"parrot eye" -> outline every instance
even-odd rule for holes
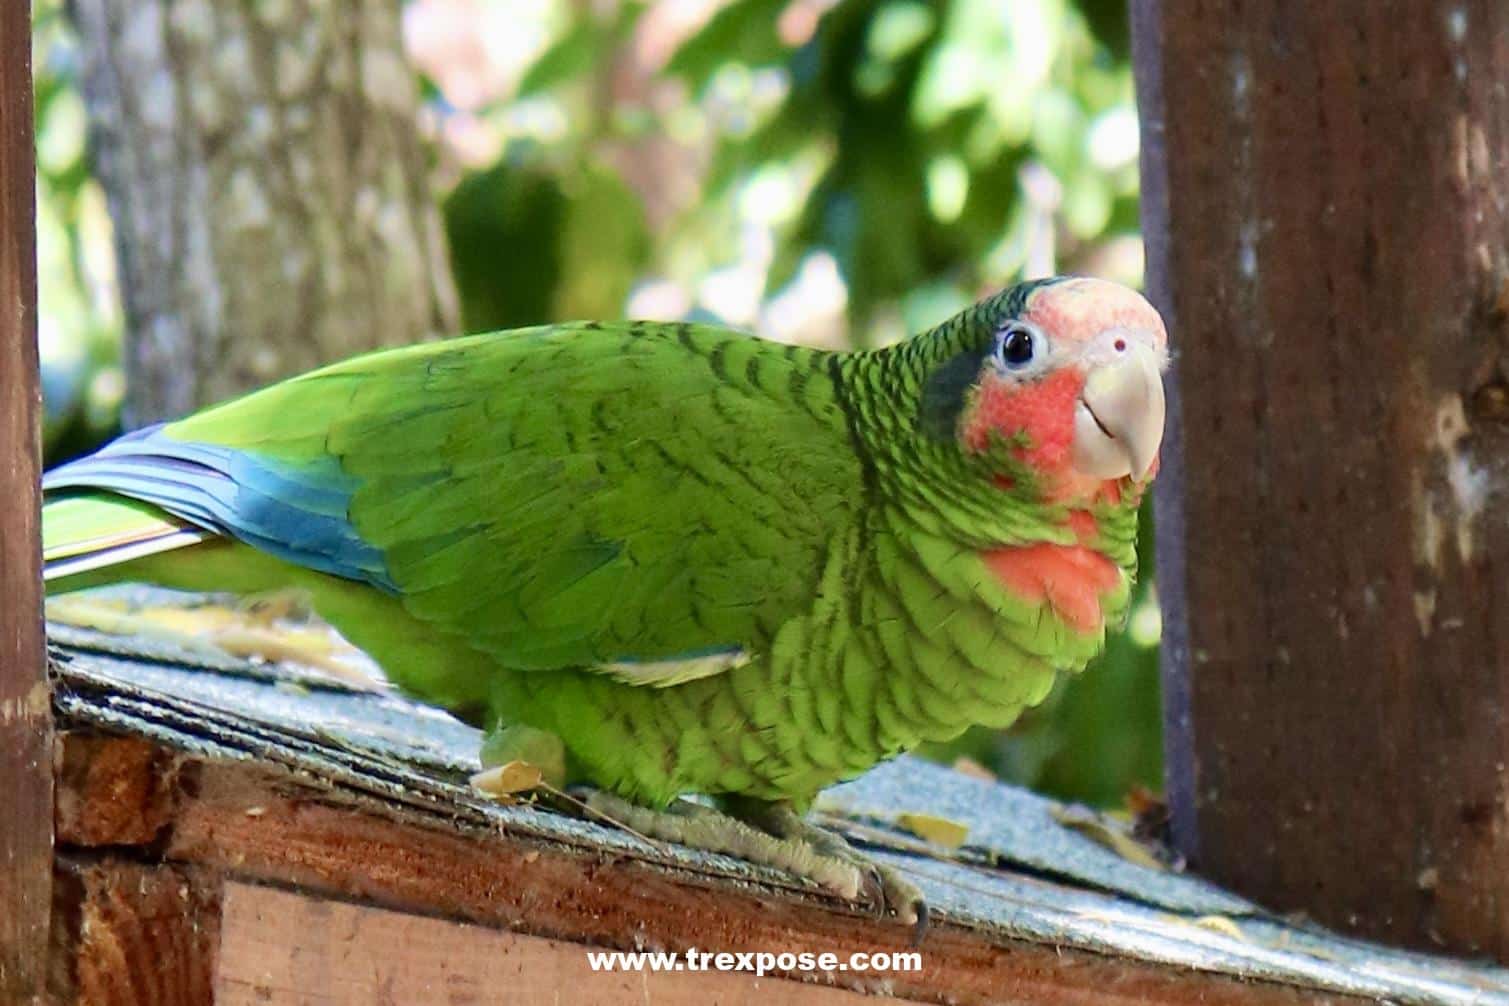
[[[1029,369],[1046,358],[1048,354],[1047,339],[1037,329],[1022,322],[1013,322],[998,333],[995,354],[997,362],[1003,370],[1020,373]]]

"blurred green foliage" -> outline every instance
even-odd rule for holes
[[[1045,272],[1085,272],[1140,284],[1135,121],[1124,0],[739,0],[630,2],[407,0],[404,19],[422,90],[465,329],[484,330],[572,318],[634,315],[715,319],[780,338],[829,345],[877,344],[933,324],[993,287]],[[44,330],[47,379],[49,460],[78,451],[111,432],[119,396],[119,310],[114,301],[103,200],[87,169],[74,59],[57,0],[37,3],[36,38]],[[1104,658],[1005,734],[977,731],[930,753],[945,759],[967,754],[1011,779],[1099,804],[1117,804],[1132,784],[1161,785],[1156,602],[1146,576],[1134,604],[1133,631],[1112,639]]]
[[[35,116],[37,141],[39,336],[44,402],[44,447],[48,464],[85,452],[117,431],[124,386],[120,369],[120,313],[103,191],[91,175],[86,155],[86,115],[76,75],[76,48],[64,18],[62,0],[35,0],[33,31]]]

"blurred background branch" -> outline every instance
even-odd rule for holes
[[[166,415],[363,348],[440,334],[590,317],[694,318],[757,330],[768,338],[832,347],[880,344],[936,323],[989,288],[1048,272],[1088,272],[1137,286],[1143,269],[1137,223],[1137,134],[1123,0],[415,0],[356,5],[287,1],[225,5],[202,0],[75,0],[70,21],[58,0],[40,0],[35,27],[40,212],[41,324],[49,464],[87,449],[117,429],[123,395],[122,332],[134,422]],[[1134,785],[1161,786],[1156,596],[1144,577],[1129,632],[1113,640],[1105,657],[1003,736],[981,730],[933,754],[967,756],[1012,779],[1099,804],[1117,804]],[[461,321],[432,216],[440,206]]]

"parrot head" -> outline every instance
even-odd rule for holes
[[[957,317],[950,333],[955,351],[931,372],[923,393],[922,426],[952,440],[961,452],[983,462],[999,489],[1025,491],[1054,502],[1070,503],[1114,491],[1127,480],[1139,487],[1155,474],[1166,412],[1161,375],[1168,363],[1167,334],[1159,314],[1141,295],[1116,283],[1073,276],[1029,283],[1010,288]]]

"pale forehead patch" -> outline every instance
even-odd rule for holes
[[[1120,328],[1147,333],[1160,348],[1167,345],[1167,333],[1160,315],[1144,297],[1129,288],[1106,280],[1078,277],[1040,288],[1030,295],[1024,317],[1055,337],[1085,343],[1107,329]]]

